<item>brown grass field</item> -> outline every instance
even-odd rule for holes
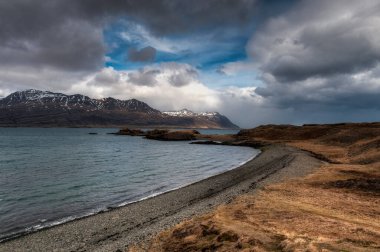
[[[269,125],[241,131],[236,137],[235,141],[258,141],[266,143],[278,143],[290,145],[313,153],[327,162],[316,172],[306,177],[267,186],[257,194],[244,194],[229,204],[220,206],[209,214],[197,217],[179,224],[173,228],[159,234],[143,249],[138,246],[131,248],[130,251],[284,251],[380,251],[380,123],[363,123],[361,124],[341,124],[329,125],[281,126]]]

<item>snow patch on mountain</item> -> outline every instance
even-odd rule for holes
[[[206,112],[196,113],[190,110],[186,109],[181,109],[183,110],[175,111],[166,111],[161,113],[171,116],[182,117],[192,117],[197,116],[212,117],[217,116],[220,114],[217,112]]]

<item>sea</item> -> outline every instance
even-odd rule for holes
[[[195,182],[237,167],[255,157],[260,151],[248,147],[201,145],[193,145],[188,142],[167,142],[150,140],[139,137],[109,135],[119,130],[110,128],[0,128],[0,240],[5,240],[19,235],[55,225],[148,198]],[[210,130],[198,130],[205,134],[232,134],[238,131]]]

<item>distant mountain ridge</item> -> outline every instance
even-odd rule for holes
[[[221,115],[217,112],[208,112],[196,113],[187,109],[181,109],[183,110],[175,111],[171,111],[161,112],[163,113],[172,116],[186,117],[197,116],[204,116],[211,117]]]
[[[134,99],[123,101],[112,98],[96,99],[92,99],[87,96],[77,94],[75,95],[68,95],[46,91],[42,91],[33,89],[16,92],[0,100],[0,106],[4,106],[8,107],[17,106],[21,104],[28,105],[29,109],[43,105],[49,105],[57,107],[58,106],[69,110],[76,109],[86,109],[91,111],[104,110],[124,110],[136,112],[157,113],[159,111],[152,108],[145,103]]]
[[[162,112],[141,101],[135,99],[125,100],[120,100],[112,98],[96,99],[91,99],[90,97],[78,94],[72,95],[67,95],[60,93],[32,89],[28,90],[15,92],[4,98],[0,99],[0,127],[103,127],[116,126],[163,127],[207,128],[239,128],[226,117],[216,112],[195,113],[186,109],[180,111]]]

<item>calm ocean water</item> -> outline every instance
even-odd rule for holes
[[[115,207],[158,194],[188,184],[233,168],[257,155],[258,151],[245,147],[191,145],[186,142],[165,142],[149,140],[138,137],[106,135],[110,132],[116,132],[116,129],[58,129],[0,128],[0,239],[10,235],[54,225],[80,217],[96,213],[111,207]],[[218,134],[225,133],[237,133],[232,131],[208,131],[202,130],[202,133]],[[88,132],[97,132],[99,135],[89,135]]]

